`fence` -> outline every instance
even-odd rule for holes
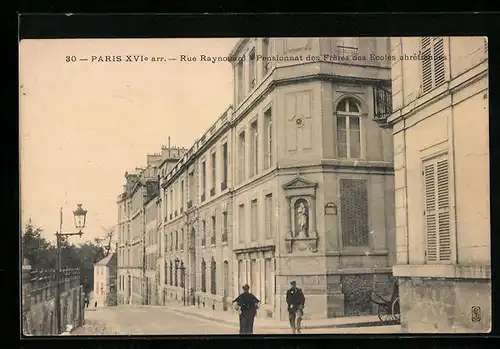
[[[31,270],[31,267],[25,262],[22,269],[22,326],[24,335],[55,335],[59,334],[57,329],[55,307],[55,301],[57,286],[56,275],[55,270]],[[71,325],[74,327],[81,326],[84,320],[83,313],[84,306],[83,289],[80,283],[80,274],[79,269],[63,269],[60,275],[60,298],[61,320],[61,329],[63,332],[67,325]]]

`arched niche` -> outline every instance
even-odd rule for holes
[[[285,241],[288,253],[292,253],[294,243],[299,250],[304,250],[308,247],[312,252],[317,252],[317,239],[318,241],[316,222],[316,195],[317,183],[306,179],[299,175],[297,177],[283,186],[284,192],[287,199],[287,224],[286,228],[288,233]]]

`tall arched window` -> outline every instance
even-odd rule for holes
[[[337,125],[337,150],[339,158],[352,158],[356,159],[361,157],[361,136],[360,132],[361,116],[361,111],[358,102],[353,98],[345,98],[339,102],[336,109]]]
[[[181,261],[180,266],[180,287],[183,287],[184,289],[185,283],[185,270],[184,263],[185,262]]]
[[[229,265],[227,260],[225,260],[223,264],[223,297],[228,297],[229,293]]]
[[[170,273],[169,271],[170,277],[169,276],[170,281],[170,285],[173,285],[173,265],[171,260],[170,262]]]
[[[173,249],[174,242],[173,237],[173,232],[171,232],[170,235],[170,250],[172,253]]]
[[[202,259],[201,266],[201,290],[202,292],[206,292],[206,263],[204,259]]]
[[[179,248],[179,240],[178,231],[176,231],[175,234],[175,250],[177,251]]]
[[[212,256],[211,267],[211,292],[212,294],[216,294],[216,263],[214,258]]]

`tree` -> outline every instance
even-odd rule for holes
[[[31,219],[29,219],[22,234],[22,252],[23,258],[27,258],[33,269],[53,269],[55,266],[56,253],[55,248],[52,244],[41,236],[43,230],[32,223]]]
[[[102,246],[105,252],[104,257],[106,257],[111,253],[113,246],[113,245],[115,238],[115,227],[111,226],[113,227],[103,227],[104,232],[104,236],[101,238],[95,238],[94,240],[97,245]]]
[[[80,281],[87,293],[93,289],[93,272],[94,264],[101,260],[108,254],[111,249],[114,234],[108,231],[104,239],[99,239],[99,243],[93,242],[88,242],[75,245],[65,236],[60,237],[61,262],[62,268],[80,268]],[[22,257],[28,259],[33,269],[55,269],[57,256],[56,253],[56,247],[52,243],[41,236],[42,229],[34,225],[30,219],[26,225],[22,233]],[[101,241],[105,241],[104,246]]]

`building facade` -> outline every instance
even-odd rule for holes
[[[491,325],[490,215],[489,189],[488,64],[487,40],[481,37],[392,38],[392,55],[397,58],[392,67],[393,115],[388,119],[393,128],[395,175],[395,196],[397,236],[397,263],[393,274],[399,278],[402,329],[406,332],[487,332]],[[422,60],[400,59],[417,53],[422,54]]]
[[[94,291],[93,298],[99,307],[111,305],[116,305],[116,290],[117,268],[117,257],[116,253],[110,253],[109,255],[98,262],[94,266]]]
[[[296,280],[307,297],[307,312],[312,319],[372,313],[371,292],[390,293],[391,268],[395,262],[394,179],[392,134],[390,130],[378,127],[376,107],[379,91],[390,90],[390,61],[379,58],[391,52],[388,38],[248,38],[240,40],[230,55],[234,74],[234,103],[172,168],[161,176],[161,210],[163,234],[163,268],[164,299],[194,303],[220,310],[232,310],[228,305],[246,282],[263,303],[259,315],[287,319],[285,294],[291,280]]]
[[[163,148],[161,153],[148,155],[146,168],[136,168],[136,173],[125,173],[126,182],[123,193],[119,196],[117,202],[119,210],[118,219],[118,261],[118,304],[155,304],[157,300],[157,272],[156,268],[158,256],[158,221],[156,215],[158,210],[159,180],[160,166],[167,155],[166,148]]]

